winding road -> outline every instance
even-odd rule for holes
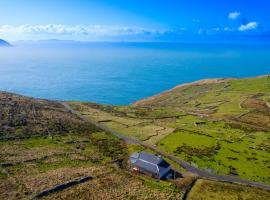
[[[202,178],[219,181],[234,183],[237,183],[269,190],[270,190],[270,186],[265,184],[248,180],[239,178],[240,177],[233,176],[229,176],[213,174],[197,168],[193,166],[189,163],[185,161],[170,154],[166,153],[155,147],[150,145],[148,145],[134,138],[129,137],[125,136],[118,132],[109,128],[109,127],[103,125],[82,115],[78,112],[71,108],[71,107],[68,103],[64,102],[60,102],[64,107],[66,109],[71,113],[75,115],[82,120],[96,126],[104,131],[112,134],[130,144],[138,144],[146,148],[150,149],[163,156],[177,163],[188,171],[197,175],[201,178]]]

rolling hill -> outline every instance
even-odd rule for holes
[[[0,96],[0,199],[31,199],[43,195],[43,199],[128,199],[133,198],[137,199],[152,198],[167,199],[167,195],[174,199],[179,199],[183,191],[177,189],[173,184],[166,182],[160,182],[149,177],[136,175],[122,168],[127,157],[130,152],[129,147],[121,140],[109,134],[104,132],[92,125],[81,120],[77,116],[66,110],[60,102],[31,98],[1,91]],[[60,191],[51,194],[46,191],[55,188],[60,188]],[[62,189],[68,186],[65,190]]]
[[[184,177],[173,181],[160,181],[144,175],[134,174],[126,169],[126,160],[129,154],[139,150],[152,151],[139,145],[126,143],[113,135],[106,133],[92,123],[88,123],[77,115],[64,107],[62,102],[31,98],[1,91],[0,96],[0,199],[31,199],[38,195],[44,195],[43,199],[169,199],[178,199],[185,194],[185,199],[226,199],[267,199],[270,195],[268,190],[236,184],[219,182],[211,180],[199,179],[194,182],[196,175],[188,172],[172,160],[168,160],[176,170],[182,173]],[[186,161],[198,168],[214,174],[231,175],[270,185],[269,173],[270,165],[269,139],[270,119],[269,109],[270,95],[270,80],[268,76],[243,79],[211,79],[178,86],[173,89],[149,98],[137,102],[129,106],[122,106],[102,105],[94,103],[66,102],[82,116],[98,123],[129,137],[135,138],[146,144],[154,146],[171,155]],[[63,188],[57,192],[49,193],[47,189]]]
[[[270,134],[270,80],[269,76],[263,76],[261,77],[238,79],[214,79],[198,81],[193,83],[181,85],[163,93],[139,101],[129,106],[113,106],[99,105],[92,103],[82,103],[72,102],[73,107],[83,114],[127,136],[134,137],[150,145],[156,146],[163,151],[180,158],[201,169],[215,174],[239,176],[239,177],[268,184],[270,184],[270,178],[268,175],[270,172],[269,132]]]
[[[46,100],[30,98],[19,95],[3,92],[0,95],[0,105],[1,103],[0,111],[1,115],[0,134],[0,139],[24,138],[28,137],[37,136],[42,136],[62,134],[75,132],[96,131],[96,128],[87,124],[83,123],[75,116],[69,113],[62,107],[60,103]]]
[[[208,119],[219,120],[223,120],[240,125],[247,126],[259,130],[270,130],[270,76],[262,76],[262,77],[243,79],[215,79],[203,80],[188,84],[181,85],[174,88],[173,89],[152,97],[139,101],[134,104],[135,107],[141,107],[162,108],[167,107],[168,109],[173,108],[177,110],[197,116],[204,117]]]

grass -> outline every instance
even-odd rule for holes
[[[248,179],[270,184],[270,154],[269,150],[270,142],[269,134],[270,122],[270,114],[268,104],[270,100],[270,79],[266,77],[259,78],[200,83],[179,87],[150,99],[130,106],[113,106],[88,103],[70,102],[71,106],[82,114],[111,128],[127,136],[134,137],[185,160],[202,169],[220,174],[233,174]],[[1,93],[0,98],[1,107],[0,111],[4,114],[0,129],[0,140],[0,162],[22,162],[12,167],[0,168],[0,199],[28,199],[38,192],[42,190],[78,177],[89,175],[96,177],[92,181],[49,196],[48,199],[154,199],[179,199],[181,195],[181,190],[177,189],[173,184],[152,179],[146,176],[139,176],[116,167],[113,161],[127,159],[128,155],[136,151],[147,150],[137,145],[127,145],[118,139],[78,120],[75,116],[65,111],[58,103],[42,100],[37,100],[5,93]],[[265,199],[270,192],[244,186],[203,180],[199,180],[189,194],[188,199],[250,199]],[[184,171],[178,164],[170,162],[175,169],[182,172]],[[9,102],[15,102],[15,107]],[[28,162],[21,161],[32,160]]]
[[[214,200],[233,200],[237,199],[248,200],[265,200],[269,199],[270,193],[270,191],[260,189],[251,187],[244,187],[240,185],[227,183],[218,182],[199,179],[193,187],[191,191],[189,193],[187,197],[187,200],[205,200],[209,199]]]
[[[32,184],[32,179],[37,181],[35,177],[39,177],[43,174],[47,174],[48,176],[56,170],[60,171],[63,169],[72,169],[74,174],[82,168],[88,168],[103,167],[118,157],[126,156],[126,152],[124,144],[121,141],[114,137],[101,132],[84,135],[81,134],[59,135],[53,137],[38,137],[20,140],[5,141],[1,141],[0,150],[0,154],[1,162],[20,162],[28,160],[33,160],[29,162],[21,163],[4,169],[10,174],[9,178],[3,173],[3,169],[1,169],[1,178],[0,185],[4,188],[12,183],[16,187],[6,191],[1,191],[2,195],[0,195],[1,199],[9,195],[15,194],[17,192],[27,193],[25,197],[20,198],[24,198],[38,191],[37,188],[30,188],[27,186]],[[39,180],[44,183],[43,188],[50,186],[46,185],[48,181],[45,175]],[[71,177],[70,174],[63,174],[64,179],[68,181]],[[110,147],[110,151],[106,150]],[[57,181],[60,183],[61,179]],[[97,143],[101,141],[99,145]],[[14,180],[18,180],[15,183]]]
[[[203,135],[201,135],[191,132],[183,130],[179,130],[172,133],[161,141],[159,145],[159,147],[163,145],[165,149],[166,147],[168,151],[172,151],[176,150],[177,147],[181,146],[186,145],[190,147],[195,147],[203,149],[203,148],[207,147],[211,147],[215,145],[216,141],[211,137]]]
[[[120,113],[124,111],[122,107],[115,107],[116,111],[112,111],[110,110],[106,112],[105,108],[101,107],[103,109],[105,109],[105,111],[97,109],[95,104],[72,102],[70,104],[84,115],[103,124],[104,124],[112,129],[117,131],[124,135],[137,138],[150,144],[154,144],[158,142],[162,138],[171,133],[175,129],[167,127],[166,128],[159,125],[156,125],[150,117],[146,119],[134,118],[132,113],[128,113],[128,116],[122,114]]]
[[[203,124],[204,127],[188,129],[174,132],[166,137],[157,144],[159,148],[182,158],[196,165],[200,168],[212,171],[212,172],[222,174],[235,174],[247,179],[270,183],[270,178],[266,175],[269,174],[269,153],[266,151],[259,150],[258,146],[264,141],[268,134],[264,132],[256,132],[251,134],[237,129],[230,128],[226,126],[223,127],[224,124],[217,124],[214,129],[210,127],[214,125],[211,121],[210,124]],[[211,130],[207,130],[211,128]]]
[[[240,176],[240,177],[269,184],[270,163],[269,154],[270,112],[266,103],[269,99],[270,93],[270,77],[259,77],[246,79],[226,80],[214,82],[209,81],[204,83],[194,84],[178,87],[170,91],[130,106],[102,106],[94,104],[80,103],[72,103],[78,110],[96,121],[109,120],[101,123],[127,136],[134,137],[151,145],[156,145],[161,149],[185,160],[202,169],[220,174],[231,174]],[[163,127],[163,131],[156,131]]]
[[[168,195],[172,199],[178,199],[181,195],[181,191],[176,189],[171,183],[163,182],[158,181],[146,176],[139,176],[119,168],[118,161],[126,161],[132,148],[139,148],[137,147],[128,147],[123,141],[112,135],[102,132],[96,128],[79,120],[76,116],[71,113],[66,111],[59,103],[50,101],[34,99],[7,93],[0,93],[1,110],[2,115],[0,127],[0,163],[12,163],[15,165],[7,167],[0,168],[0,199],[30,199],[36,194],[41,191],[71,180],[85,176],[92,176],[94,179],[87,184],[83,184],[48,197],[50,199],[57,199],[61,198],[70,199],[78,198],[83,199],[112,199],[116,198],[129,199],[154,198],[159,196],[162,199],[167,199]],[[120,115],[123,114],[119,111],[119,116],[113,116],[113,119],[120,125],[131,127],[140,126],[140,123],[145,123],[145,120],[135,120],[131,118],[128,121]],[[100,117],[100,120],[108,120],[111,115],[107,114],[109,107],[105,106],[98,106],[100,109],[96,115],[96,110],[90,109],[84,115],[89,114],[98,120],[95,116]]]
[[[181,191],[176,189],[175,186],[168,182],[155,180],[147,176],[139,176],[118,168],[113,162],[120,159],[127,159],[128,154],[137,150],[142,150],[140,146],[133,145],[127,146],[119,139],[109,134],[102,132],[97,132],[89,134],[71,134],[29,138],[21,140],[1,141],[0,150],[0,154],[1,162],[15,162],[33,159],[32,161],[19,163],[13,166],[5,168],[0,168],[0,199],[10,198],[11,199],[27,199],[33,197],[33,195],[40,191],[82,176],[92,176],[95,178],[91,182],[77,186],[56,194],[50,195],[47,199],[59,199],[57,198],[72,199],[74,194],[82,199],[113,199],[117,193],[123,199],[133,198],[138,199],[145,197],[152,198],[159,196],[165,200],[167,196],[171,196],[171,199],[178,199],[181,195]],[[8,172],[9,176],[4,173],[4,169]]]
[[[114,199],[162,199],[180,199],[181,193],[174,186],[169,183],[154,180],[147,177],[143,177],[134,175],[133,174],[120,172],[119,170],[115,170],[105,176],[95,179],[90,182],[74,187],[65,191],[54,194],[49,197],[43,199],[60,199],[58,198],[67,199],[107,199],[105,200]]]
[[[53,101],[44,100],[31,98],[4,92],[0,92],[0,105],[1,103],[0,111],[1,115],[0,132],[0,139],[14,139],[30,137],[37,136],[42,136],[62,134],[71,133],[80,133],[93,132],[98,131],[94,126],[84,123],[80,120],[74,115],[65,110],[61,104],[57,102]]]

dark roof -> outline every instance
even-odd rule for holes
[[[139,153],[139,159],[142,160],[149,162],[153,164],[157,164],[156,165],[160,163],[163,159],[159,156],[154,155],[143,151]]]
[[[162,157],[147,153],[142,151],[143,152],[137,153],[135,153],[130,156],[129,161],[136,166],[140,168],[149,172],[161,175],[165,171],[166,171],[169,166],[170,168],[170,166],[166,161],[162,159]]]

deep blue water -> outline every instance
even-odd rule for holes
[[[0,90],[13,92],[35,97],[62,100],[75,100],[122,105],[131,103],[142,98],[147,97],[175,86],[179,84],[206,78],[227,77],[244,77],[261,75],[270,73],[270,46],[261,44],[236,45],[228,44],[193,44],[151,43],[86,43],[64,42],[42,42],[38,44],[34,43],[19,43],[11,48],[0,48]]]

